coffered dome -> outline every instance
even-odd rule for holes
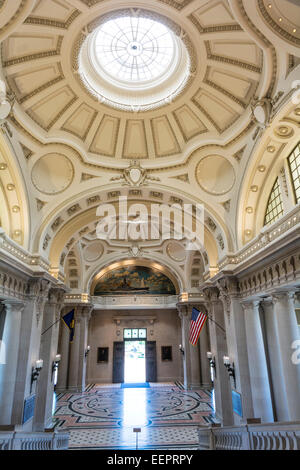
[[[4,41],[2,48],[3,71],[17,101],[15,119],[20,127],[31,132],[39,141],[64,142],[76,148],[86,162],[110,166],[127,165],[126,160],[138,159],[147,161],[148,166],[175,164],[184,161],[195,149],[208,144],[225,144],[243,133],[252,119],[249,105],[254,95],[264,95],[270,86],[270,79],[263,76],[263,55],[261,50],[235,19],[226,1],[214,1],[203,4],[196,1],[174,2],[132,2],[128,9],[128,2],[60,2],[43,0],[38,2],[30,15],[18,29]],[[273,66],[270,56],[265,56],[269,71]]]

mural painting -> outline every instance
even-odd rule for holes
[[[121,295],[132,294],[175,295],[176,291],[175,287],[171,280],[165,275],[159,271],[148,267],[138,266],[125,266],[123,267],[112,270],[103,275],[96,285],[94,291],[95,296],[109,295],[116,294]]]

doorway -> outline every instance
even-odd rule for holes
[[[145,340],[126,340],[125,343],[125,350],[124,373],[124,383],[144,383],[146,380],[146,371],[145,356],[146,344]]]
[[[125,328],[123,332],[123,341],[114,342],[113,355],[113,383],[133,383],[157,382],[156,341],[147,341],[147,328]]]

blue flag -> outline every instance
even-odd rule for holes
[[[73,308],[72,310],[62,317],[63,320],[66,326],[69,328],[70,332],[70,342],[72,342],[74,337],[75,323],[74,315],[75,311]]]

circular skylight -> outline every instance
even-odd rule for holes
[[[84,84],[95,97],[103,103],[113,107],[130,111],[144,111],[156,108],[172,101],[182,90],[190,78],[190,58],[186,47],[182,39],[166,26],[148,13],[135,16],[128,9],[125,14],[101,21],[99,26],[87,36],[81,46],[78,63],[80,76]]]
[[[142,82],[157,78],[163,74],[169,67],[171,62],[174,57],[175,47],[174,41],[171,32],[162,24],[147,18],[133,17],[122,17],[108,21],[103,24],[98,31],[95,40],[95,56],[100,66],[102,66],[107,73],[119,80],[131,82]]]

